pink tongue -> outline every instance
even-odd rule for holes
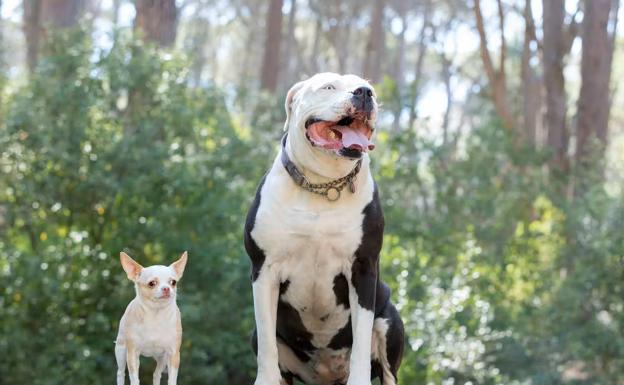
[[[338,126],[337,129],[341,132],[342,136],[342,143],[345,148],[355,148],[361,151],[373,150],[375,146],[367,137],[365,134],[348,126]]]

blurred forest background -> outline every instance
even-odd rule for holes
[[[383,277],[389,284],[407,327],[407,348],[400,374],[401,384],[624,384],[624,89],[624,34],[617,29],[620,0],[26,0],[1,0],[0,33],[0,385],[109,384],[115,380],[113,345],[119,318],[134,293],[119,264],[118,253],[124,249],[143,264],[170,263],[185,249],[191,255],[179,297],[185,329],[180,384],[253,384],[256,363],[247,341],[253,324],[248,259],[242,248],[242,222],[256,186],[276,153],[284,119],[283,98],[290,84],[319,71],[354,72],[374,81],[383,105],[373,160],[388,223],[382,255]],[[142,378],[149,381],[154,362],[143,360]]]

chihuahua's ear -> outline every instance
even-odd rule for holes
[[[286,119],[284,127],[284,131],[288,130],[288,126],[290,117],[292,113],[292,105],[293,101],[297,94],[304,85],[304,81],[300,81],[292,86],[288,92],[286,98],[285,103]]]
[[[140,264],[133,260],[130,256],[123,252],[120,252],[120,260],[123,268],[126,273],[128,278],[132,281],[136,281],[138,279],[143,268]]]
[[[170,265],[171,268],[175,271],[177,278],[178,279],[182,278],[185,267],[187,262],[188,256],[187,252],[185,251],[178,260]]]

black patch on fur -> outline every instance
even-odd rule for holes
[[[314,350],[314,346],[310,343],[313,337],[304,326],[298,311],[291,305],[281,298],[287,291],[290,285],[290,280],[286,280],[280,284],[279,293],[280,298],[278,302],[276,331],[279,339],[293,350],[295,354],[302,362],[306,362],[310,360],[309,355],[305,353]],[[295,344],[292,343],[294,340]]]
[[[390,370],[394,376],[396,381],[398,381],[397,374],[402,358],[405,345],[404,326],[399,314],[393,303],[388,303],[381,318],[388,319],[388,328],[386,336],[386,353],[390,367]]]
[[[362,225],[363,234],[362,239],[358,248],[355,253],[355,257],[352,267],[352,275],[351,280],[358,297],[358,302],[363,308],[374,311],[376,303],[376,288],[381,285],[379,278],[379,254],[383,241],[384,219],[383,214],[379,200],[377,186],[375,185],[372,199],[363,210],[364,217]]]
[[[287,385],[293,385],[294,383],[294,378],[293,374],[287,371],[281,371],[281,375]]]
[[[255,355],[257,356],[258,351],[257,330],[255,327],[250,338],[250,341],[252,349]],[[289,346],[295,355],[303,362],[308,362],[310,359],[309,355],[304,352],[296,350]],[[295,373],[295,378],[299,379],[299,378]],[[285,343],[283,340],[280,342]],[[278,337],[280,340],[282,339]]]
[[[294,307],[280,298],[278,302],[276,329],[277,335],[286,345],[290,347],[300,360],[307,362],[310,358],[307,352],[311,352],[316,349],[312,343],[313,336],[304,326],[299,313]]]
[[[383,384],[383,368],[379,360],[372,360],[371,363],[371,380],[375,379],[375,378],[379,377],[380,381],[380,384]]]
[[[375,318],[379,317],[385,310],[386,306],[390,303],[391,291],[389,287],[378,278],[377,283],[375,305]]]
[[[349,320],[345,326],[339,330],[337,334],[333,336],[333,337],[327,347],[333,350],[338,350],[347,347],[351,347],[353,342],[351,317],[349,317]]]
[[[281,296],[285,294],[288,289],[289,285],[290,285],[290,281],[288,279],[280,284],[279,291],[279,295]]]
[[[342,272],[334,277],[333,284],[333,290],[336,297],[336,305],[343,305],[345,309],[350,309],[349,302],[349,291],[348,282],[346,277]]]
[[[247,216],[244,229],[244,240],[245,248],[251,260],[252,265],[251,270],[251,278],[253,283],[257,279],[266,258],[264,252],[257,244],[251,235],[255,225],[257,211],[261,200],[261,190],[264,184],[266,178],[266,174],[262,179],[257,189],[255,197],[249,210]]]

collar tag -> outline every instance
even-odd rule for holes
[[[337,201],[341,195],[341,191],[347,186],[349,187],[349,191],[353,194],[356,192],[356,188],[355,184],[357,175],[360,171],[362,160],[358,160],[353,170],[347,175],[329,182],[314,184],[309,182],[305,176],[288,157],[285,146],[287,134],[282,139],[281,161],[285,169],[295,183],[307,191],[324,196],[331,202]]]

